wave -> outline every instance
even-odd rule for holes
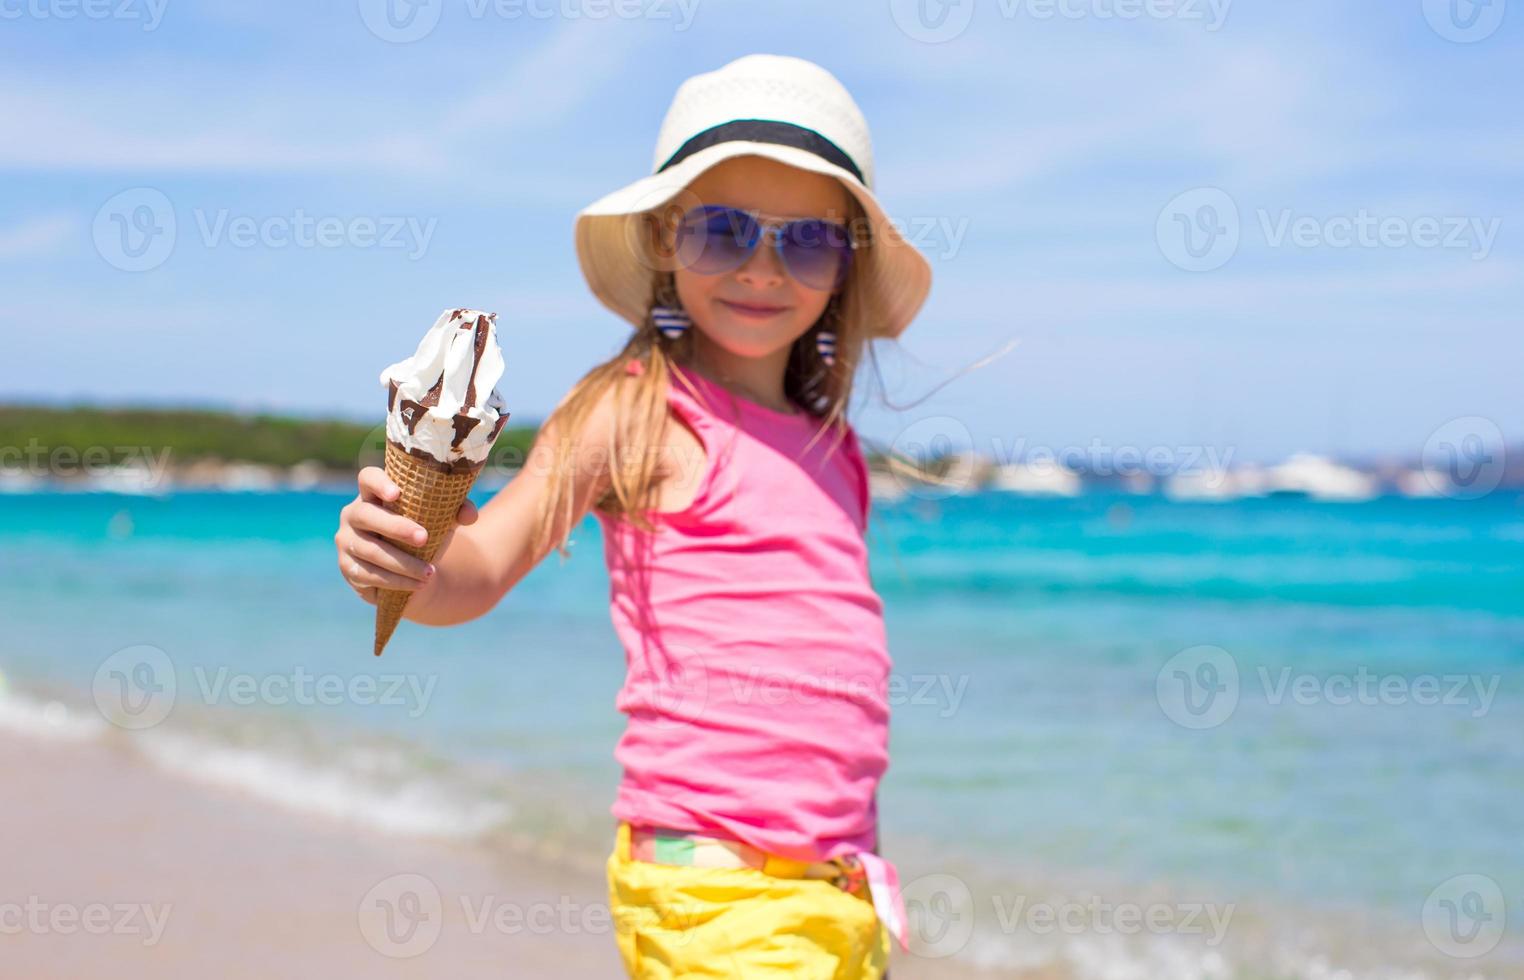
[[[106,722],[98,716],[89,715],[58,700],[37,698],[9,689],[2,674],[0,676],[0,728],[22,736],[66,742],[88,741],[101,737],[108,729]]]
[[[324,764],[280,755],[269,750],[215,744],[207,739],[157,731],[139,744],[139,751],[159,769],[202,783],[237,790],[290,810],[307,813],[388,834],[465,839],[476,838],[509,819],[512,811],[506,803],[469,800],[441,780],[411,777],[393,785],[387,777],[376,778],[374,761],[388,757],[363,750],[352,751]]]
[[[233,732],[212,727],[197,731],[191,726],[173,731],[166,726],[132,733],[115,727],[92,709],[14,689],[0,675],[0,728],[21,736],[60,742],[114,741],[152,767],[181,779],[237,791],[266,803],[386,834],[451,839],[475,839],[508,822],[514,809],[505,801],[486,798],[465,780],[452,781],[448,767],[389,746],[341,739],[328,752],[317,751],[273,730],[251,736],[247,725]]]

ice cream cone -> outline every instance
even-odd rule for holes
[[[387,392],[385,472],[402,493],[387,508],[422,525],[428,533],[422,547],[396,544],[424,561],[434,561],[509,414],[497,386],[505,367],[496,337],[496,314],[461,308],[443,311],[423,338],[414,355],[385,369],[378,379]],[[380,590],[377,597],[374,654],[379,657],[400,621],[413,591]]]
[[[425,561],[432,562],[448,532],[455,527],[457,515],[482,467],[463,460],[448,467],[435,461],[410,454],[398,444],[388,440],[385,457],[385,471],[401,492],[396,500],[385,505],[388,509],[418,523],[426,529],[428,536],[423,546],[399,546],[404,550]],[[379,590],[376,607],[374,655],[379,656],[394,632],[413,593],[409,591]]]

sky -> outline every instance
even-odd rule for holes
[[[587,369],[616,352],[630,328],[587,291],[571,240],[576,210],[650,171],[658,125],[680,81],[751,52],[790,54],[820,62],[847,85],[872,126],[878,196],[935,270],[929,301],[898,341],[878,341],[858,383],[852,418],[867,439],[900,447],[937,438],[1005,459],[1040,450],[1212,450],[1240,461],[1271,461],[1297,451],[1416,456],[1437,432],[1478,429],[1524,445],[1524,10],[1457,0],[858,0],[848,3],[688,0],[0,0],[0,401],[181,404],[380,420],[379,370],[408,354],[444,307],[496,310],[508,369],[501,386],[516,422],[541,419]]]

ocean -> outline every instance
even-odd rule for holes
[[[1065,977],[1524,977],[1524,498],[1500,493],[1478,500],[1384,498],[1337,504],[1290,496],[1198,503],[1099,493],[1056,499],[985,493],[875,502],[870,537],[874,580],[884,599],[894,668],[891,766],[879,790],[883,847],[899,863],[918,954],[1013,974]],[[151,766],[385,833],[450,837],[600,868],[609,848],[623,658],[609,622],[599,526],[590,519],[577,530],[569,560],[552,555],[485,618],[445,630],[404,623],[381,659],[370,656],[373,613],[338,577],[331,538],[346,494],[177,492],[160,497],[74,492],[0,494],[0,729],[46,739],[114,739]]]

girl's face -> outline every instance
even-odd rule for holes
[[[679,302],[708,340],[741,357],[763,357],[789,347],[819,319],[831,296],[831,290],[812,289],[792,278],[765,236],[743,265],[726,273],[705,276],[679,267],[674,273]],[[850,192],[837,180],[762,157],[740,155],[721,162],[696,178],[679,199],[687,206],[720,205],[758,212],[771,219],[819,218],[847,224]]]

